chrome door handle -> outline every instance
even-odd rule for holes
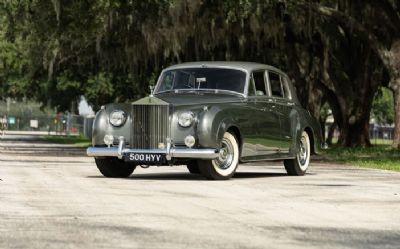
[[[291,102],[286,103],[289,105],[287,106],[294,106],[294,104],[295,103]]]

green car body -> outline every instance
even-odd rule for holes
[[[157,153],[166,154],[166,160],[157,163],[138,161],[137,164],[181,164],[193,159],[214,159],[218,154],[224,134],[228,131],[234,135],[238,141],[240,154],[239,161],[244,162],[263,160],[292,159],[298,154],[300,137],[304,131],[308,134],[311,145],[311,152],[317,153],[322,144],[321,133],[319,123],[300,104],[296,96],[295,90],[286,74],[271,66],[256,63],[244,62],[193,62],[173,66],[165,69],[161,75],[176,70],[201,70],[201,68],[214,69],[229,69],[241,71],[246,83],[242,92],[237,92],[225,90],[206,90],[202,91],[201,86],[206,79],[196,78],[199,87],[186,90],[160,91],[161,77],[154,93],[147,97],[132,103],[118,103],[105,105],[96,115],[95,121],[93,126],[92,147],[88,148],[88,155],[98,157],[117,156],[121,159],[125,158],[129,153],[138,149],[140,153]],[[123,111],[126,115],[126,119],[121,126],[115,126],[110,123],[110,115],[115,111]],[[192,124],[187,127],[182,127],[179,123],[180,115],[189,115],[193,116]],[[186,154],[172,153],[173,149],[191,150],[192,154]],[[189,147],[184,141],[189,136],[193,136],[195,143]],[[105,145],[105,135],[113,136],[113,142]],[[137,140],[143,140],[142,148],[133,148]],[[152,137],[151,131],[163,134],[164,137]],[[141,113],[142,118],[138,118],[140,110],[148,111],[152,114]],[[276,85],[278,81],[281,85],[280,92]],[[197,157],[196,150],[203,150]],[[151,134],[144,134],[145,138],[141,137],[142,132]],[[152,145],[146,140],[154,140]],[[265,90],[261,87],[264,81]],[[148,128],[142,127],[145,122]],[[275,91],[270,84],[274,84]],[[163,109],[153,109],[159,107]]]

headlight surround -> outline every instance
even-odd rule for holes
[[[195,116],[193,112],[187,111],[188,112],[183,112],[178,115],[178,122],[180,126],[184,127],[188,127],[192,125],[195,119]]]
[[[111,124],[116,127],[122,126],[126,121],[127,116],[125,112],[121,110],[114,110],[114,111],[110,113],[109,120],[110,124]]]

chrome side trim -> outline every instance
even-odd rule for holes
[[[171,154],[172,158],[185,158],[204,159],[214,159],[218,157],[220,152],[216,149],[191,149],[187,148],[183,149],[177,148],[172,148],[171,150]]]

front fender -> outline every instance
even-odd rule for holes
[[[234,116],[232,116],[230,111],[217,106],[213,106],[208,110],[203,113],[199,120],[197,128],[198,135],[199,141],[199,146],[207,148],[220,148],[222,139],[224,134],[228,128],[232,126],[236,126]]]
[[[114,136],[114,143],[117,144],[119,136],[124,136],[128,142],[129,141],[131,129],[131,125],[132,121],[130,115],[130,104],[109,104],[97,112],[93,125],[92,138],[92,142],[93,146],[101,146],[105,145],[104,140],[104,136],[108,134]],[[116,127],[112,126],[109,122],[109,117],[110,113],[115,110],[121,110],[127,112],[127,119],[124,125],[120,127]]]
[[[93,123],[92,136],[92,145],[95,146],[104,145],[104,143],[103,139],[106,133],[106,129],[108,126],[108,117],[106,112],[103,108],[97,112]]]

